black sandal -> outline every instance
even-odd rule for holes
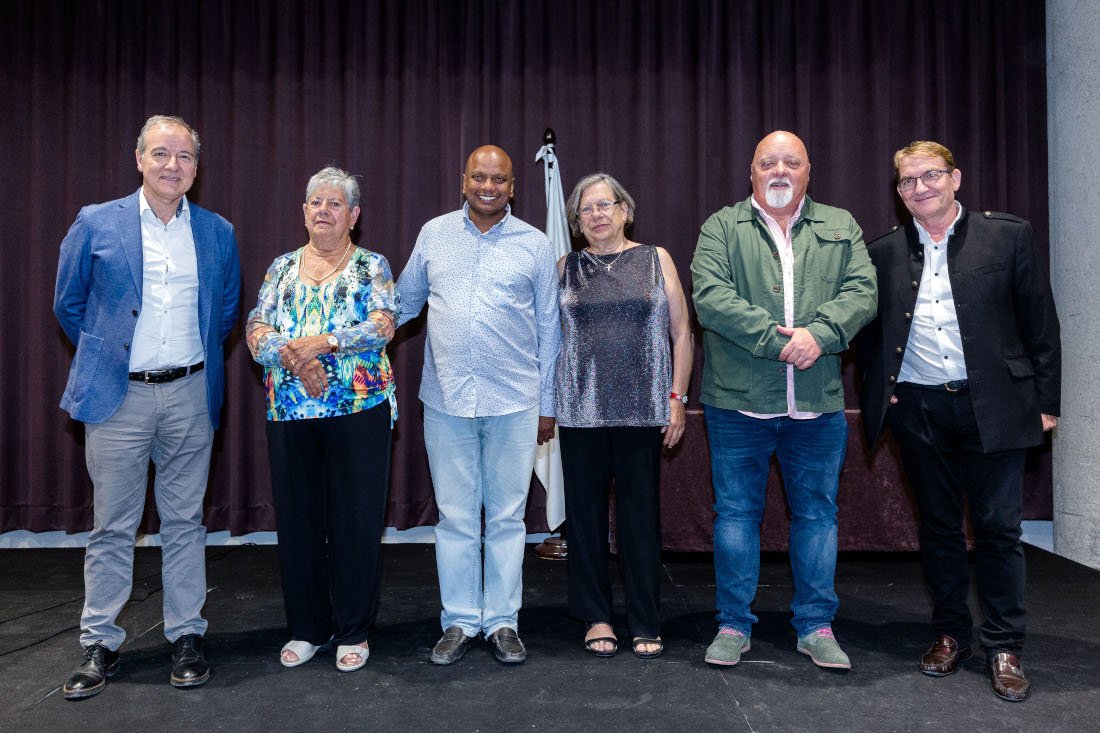
[[[618,647],[616,637],[595,637],[593,638],[584,640],[584,646],[585,650],[597,657],[604,658],[612,657],[616,654]],[[604,651],[596,649],[592,645],[598,642],[608,642],[612,644],[612,649]],[[611,626],[610,622],[592,622],[587,624],[586,631],[590,630],[597,625],[604,624]]]
[[[634,654],[640,658],[647,659],[655,658],[661,655],[664,650],[664,645],[662,640],[657,638],[635,637],[633,640],[633,648]],[[644,645],[651,645],[655,643],[659,647],[656,651],[648,652],[643,652],[639,650],[639,646]]]

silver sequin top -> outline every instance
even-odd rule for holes
[[[559,286],[559,303],[564,337],[556,366],[555,403],[557,424],[565,427],[666,426],[670,420],[671,361],[669,331],[669,310],[657,248],[641,244],[617,254],[595,255],[585,251],[568,253]]]

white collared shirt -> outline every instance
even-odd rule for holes
[[[198,320],[198,283],[197,261],[187,199],[183,197],[173,218],[166,224],[159,220],[144,195],[144,190],[139,190],[139,196],[143,259],[142,299],[130,352],[130,372],[188,366],[205,360]]]
[[[789,221],[785,232],[779,225],[778,222],[765,211],[752,195],[750,201],[753,207],[760,213],[770,232],[777,249],[782,270],[784,302],[784,327],[794,328],[794,259],[791,234],[793,226],[799,218],[805,201],[804,196]],[[747,416],[763,419],[787,416],[801,420],[818,418],[822,413],[801,411],[796,408],[794,382],[794,366],[787,363],[786,378],[786,393],[788,410],[786,413],[764,414],[740,411]]]
[[[963,213],[963,206],[956,201],[957,215],[940,242],[934,242],[930,234],[914,219],[924,257],[924,265],[906,349],[897,381],[930,385],[965,379],[967,375],[960,332],[948,273],[947,252],[948,244]]]

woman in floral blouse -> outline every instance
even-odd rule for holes
[[[291,638],[279,655],[283,666],[292,667],[308,661],[321,645],[336,643],[336,666],[344,672],[361,668],[368,658],[367,631],[375,616],[378,595],[379,551],[389,472],[391,428],[397,417],[394,380],[385,346],[393,335],[398,304],[387,259],[352,243],[350,233],[359,215],[359,188],[353,176],[331,166],[315,174],[308,183],[303,210],[309,241],[305,246],[276,258],[268,270],[245,331],[252,358],[264,366],[267,401],[267,430],[284,601]]]

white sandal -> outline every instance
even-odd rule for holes
[[[291,640],[284,645],[279,656],[281,664],[285,667],[291,668],[303,664],[311,659],[315,654],[317,650],[321,648],[320,645],[313,645],[308,642],[299,640]],[[293,653],[299,658],[294,662],[289,662],[283,657],[283,653],[289,651]]]
[[[369,656],[369,649],[365,642],[364,645],[338,645],[336,655],[336,665],[338,669],[343,672],[350,672],[355,671],[364,666]],[[344,657],[351,654],[358,655],[361,659],[356,663],[348,665],[341,663]]]

